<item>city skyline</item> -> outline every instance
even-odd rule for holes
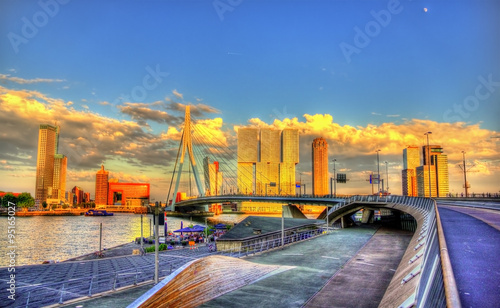
[[[61,126],[59,151],[67,156],[66,188],[78,186],[94,195],[96,170],[104,163],[111,174],[127,182],[151,182],[151,196],[157,200],[165,200],[180,138],[185,105],[191,105],[194,124],[220,140],[215,146],[236,150],[236,129],[246,126],[277,129],[292,128],[300,132],[300,157],[294,178],[301,178],[312,193],[310,144],[316,137],[323,137],[329,144],[329,157],[335,157],[337,171],[346,174],[350,181],[337,187],[337,193],[370,193],[369,174],[377,171],[376,149],[380,149],[380,162],[388,161],[390,192],[401,195],[402,148],[426,145],[425,133],[431,130],[430,143],[442,145],[448,156],[450,193],[463,193],[462,151],[466,152],[467,176],[471,193],[498,192],[500,180],[500,57],[500,4],[496,1],[474,1],[424,3],[413,1],[305,1],[261,3],[244,2],[225,12],[217,11],[211,3],[194,1],[142,2],[125,0],[119,3],[90,1],[84,3],[55,1],[0,3],[2,21],[0,47],[0,123],[0,190],[35,194],[38,125],[46,123]],[[385,168],[380,168],[381,177],[386,179]],[[329,176],[333,176],[333,166],[329,166]]]

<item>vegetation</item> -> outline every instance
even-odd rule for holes
[[[11,193],[7,193],[1,200],[1,204],[4,208],[9,206],[9,202],[14,204],[18,207],[25,208],[29,208],[34,206],[35,205],[35,201],[31,194],[26,192],[24,192],[20,194],[19,193],[18,197],[15,196]]]
[[[154,246],[147,247],[145,250],[146,253],[153,252],[155,251],[155,246],[153,245]],[[168,248],[169,247],[165,244],[160,244],[159,247],[159,251],[167,250]]]
[[[26,192],[22,192],[17,198],[17,206],[19,207],[26,208],[30,208],[34,206],[35,205],[35,201],[31,194]]]

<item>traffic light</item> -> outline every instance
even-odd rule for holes
[[[337,176],[337,180],[336,178],[337,183],[346,183],[347,181],[346,174],[344,174],[338,173]]]

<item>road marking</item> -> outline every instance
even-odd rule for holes
[[[303,256],[303,254],[281,254],[284,256]]]
[[[358,263],[371,266],[376,266],[374,264],[363,262],[359,262],[358,260],[357,264]]]
[[[322,258],[326,258],[335,259],[339,260],[341,258],[326,256],[322,256]]]

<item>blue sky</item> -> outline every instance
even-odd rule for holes
[[[498,135],[500,111],[500,2],[493,1],[219,1],[18,1],[8,0],[0,2],[0,84],[5,91],[37,91],[46,97],[64,102],[75,113],[87,112],[109,119],[140,122],[122,107],[127,103],[143,103],[153,112],[159,111],[182,116],[153,102],[207,105],[217,111],[204,114],[208,118],[222,117],[225,130],[230,131],[234,125],[246,125],[253,117],[265,123],[297,117],[299,123],[307,122],[303,115],[331,115],[335,124],[363,129],[371,125],[381,129],[389,122],[395,130],[416,126],[414,120],[431,121],[422,126],[422,134],[431,126],[443,130],[450,124],[462,123],[457,135],[469,133],[471,138],[485,137],[488,142],[475,145],[478,157],[498,181],[498,144],[493,137]],[[169,129],[169,125],[145,117],[140,124],[142,130],[156,137]],[[26,167],[36,159],[36,152],[11,143],[10,148],[32,156],[29,161],[14,161],[13,167],[31,174]],[[401,165],[401,152],[388,148],[386,158]],[[343,155],[334,151],[338,145],[348,147],[352,143],[331,139],[332,155]],[[361,162],[353,161],[345,170],[367,171]],[[85,183],[79,175],[87,169],[74,167],[74,183]],[[433,142],[445,145],[450,136],[443,131]],[[149,88],[145,89],[144,80],[152,70],[159,72],[156,80],[149,78]],[[347,57],[342,48],[347,44],[358,50]],[[360,46],[356,28],[369,38]],[[121,160],[109,154],[104,156],[109,164]],[[26,19],[36,28],[36,34],[26,29]],[[150,171],[144,171],[149,180],[157,177]],[[460,154],[460,149],[449,143],[448,148]],[[8,158],[17,156],[12,152],[3,158],[9,166]],[[134,168],[120,164],[131,175]],[[78,142],[73,136],[66,136],[68,142]],[[62,127],[62,137],[71,126]],[[101,163],[92,161],[96,171]],[[304,144],[303,161],[308,150]],[[46,116],[47,121],[54,120],[53,116]],[[309,167],[297,166],[305,172]],[[381,16],[383,24],[374,16]],[[457,153],[450,159],[460,158]]]

